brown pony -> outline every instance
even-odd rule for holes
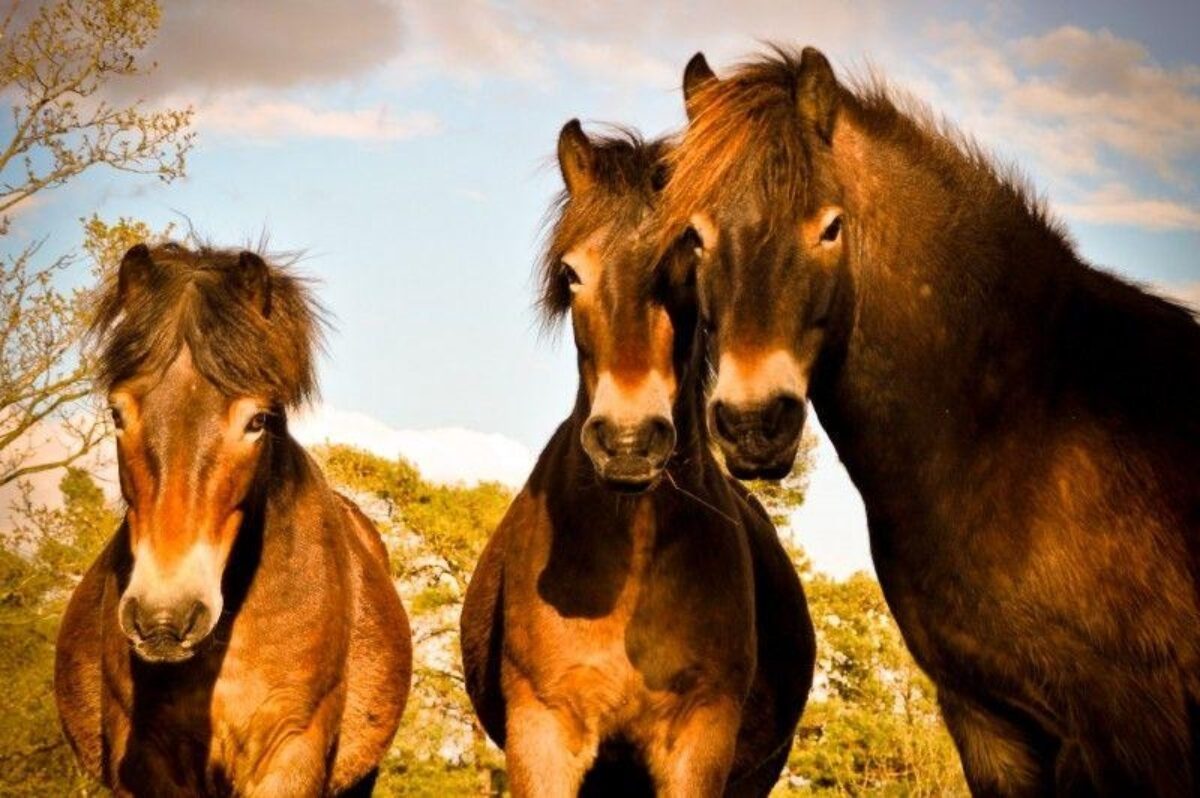
[[[574,410],[548,443],[527,483],[488,544],[467,592],[462,619],[462,646],[468,690],[488,734],[505,749],[514,796],[659,795],[672,796],[767,795],[786,760],[813,676],[814,637],[802,588],[762,506],[717,467],[703,434],[701,348],[695,345],[695,295],[679,265],[692,255],[672,253],[655,269],[632,269],[648,244],[639,233],[661,181],[662,143],[644,144],[629,134],[591,142],[575,120],[560,132],[559,162],[566,185],[542,268],[542,304],[550,319],[570,313],[577,345],[580,383]]]
[[[927,112],[899,106],[878,83],[852,89],[838,83],[825,57],[811,47],[799,55],[778,51],[718,80],[698,55],[684,74],[690,128],[673,154],[660,231],[670,242],[684,230],[703,241],[696,274],[717,377],[708,404],[709,425],[737,476],[778,476],[789,468],[810,398],[866,504],[875,567],[892,610],[916,659],[932,677],[975,795],[1072,794],[1194,796],[1200,792],[1200,328],[1191,312],[1087,265],[1021,184]]]
[[[389,578],[387,554],[374,526],[350,501],[335,494],[304,450],[288,435],[285,412],[312,394],[319,318],[312,300],[299,280],[250,252],[196,251],[172,244],[131,248],[101,300],[94,329],[101,345],[99,381],[108,394],[116,433],[121,491],[128,507],[123,524],[74,592],[59,633],[55,694],[65,733],[85,769],[120,795],[244,795],[249,796],[369,794],[377,766],[397,728],[409,687],[411,648],[407,618]]]

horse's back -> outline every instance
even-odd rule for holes
[[[411,675],[411,635],[408,619],[391,579],[386,548],[376,527],[351,500],[339,495],[351,558],[352,593],[355,598],[352,630],[346,666],[347,695],[330,783],[331,792],[339,793],[357,784],[375,769],[391,744],[406,703]]]
[[[767,795],[786,762],[796,727],[803,712],[812,683],[815,663],[815,635],[805,595],[794,566],[780,542],[775,527],[759,502],[739,483],[730,480],[738,497],[742,524],[746,534],[754,578],[757,643],[757,671],[744,711],[734,768],[726,794],[740,796]]]
[[[113,550],[121,536],[113,537],[88,569],[70,597],[57,637],[55,667],[55,699],[62,729],[84,770],[95,779],[103,778],[103,748],[101,715],[103,625],[100,615],[107,578],[111,567]]]

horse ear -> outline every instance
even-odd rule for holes
[[[798,107],[802,118],[808,120],[821,138],[827,143],[831,142],[838,104],[838,84],[829,61],[819,50],[807,46],[803,51],[801,59],[798,98]]]
[[[578,194],[591,186],[594,180],[594,152],[590,141],[584,132],[578,119],[572,119],[561,128],[557,150],[559,165],[567,189],[570,194]]]
[[[689,61],[685,67],[683,79],[683,91],[687,116],[690,121],[694,120],[699,112],[698,98],[701,89],[712,82],[717,81],[717,77],[708,64],[702,52],[697,52]]]
[[[269,268],[263,259],[255,253],[248,251],[244,251],[239,254],[236,276],[239,286],[242,290],[246,299],[252,306],[257,307],[265,318],[269,318],[271,310],[271,277]]]
[[[123,305],[132,301],[136,301],[141,293],[149,289],[154,281],[160,267],[154,262],[148,246],[144,243],[138,243],[129,249],[122,258],[118,271],[118,294]]]

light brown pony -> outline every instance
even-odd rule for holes
[[[1200,792],[1200,328],[1192,312],[1089,266],[1022,184],[925,111],[897,101],[877,83],[850,89],[838,82],[825,56],[810,48],[754,60],[719,80],[699,56],[685,70],[689,129],[670,159],[675,167],[662,199],[668,241],[679,231],[702,242],[697,277],[716,375],[708,407],[711,429],[738,476],[779,476],[791,463],[810,398],[866,505],[875,569],[910,650],[933,679],[971,789],[977,795],[1197,796]]]
[[[331,491],[317,466],[287,432],[285,410],[312,394],[319,318],[308,292],[296,278],[249,252],[193,251],[174,245],[132,247],[100,303],[94,330],[101,344],[99,381],[107,392],[115,424],[121,489],[128,508],[120,529],[74,591],[61,627],[56,661],[56,698],[65,733],[85,769],[120,795],[305,796],[370,793],[377,766],[397,728],[409,688],[411,647],[407,618],[389,578],[387,554],[377,531],[353,503]]]
[[[592,142],[574,121],[559,136],[559,161],[567,187],[543,265],[543,306],[551,317],[570,313],[577,345],[580,380],[574,413],[557,430],[481,557],[467,593],[462,616],[462,646],[468,691],[488,734],[505,749],[513,795],[567,798],[577,795],[767,796],[783,767],[813,677],[814,635],[801,586],[762,506],[717,467],[699,423],[703,397],[694,290],[678,266],[692,257],[688,244],[653,268],[634,268],[647,244],[639,234],[661,179],[662,145],[624,136]]]

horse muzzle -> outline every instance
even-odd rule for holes
[[[709,409],[709,429],[723,452],[728,470],[738,479],[764,479],[777,480],[786,477],[792,469],[806,418],[806,406],[804,400],[790,394],[779,394],[764,402],[746,406],[738,406],[718,400],[711,402]]]
[[[215,624],[212,610],[200,600],[182,601],[168,607],[151,607],[133,597],[125,597],[121,603],[119,616],[122,630],[130,640],[133,650],[138,657],[149,663],[175,663],[190,659],[195,653],[199,644],[207,638]]]
[[[675,428],[668,418],[654,416],[632,424],[617,424],[602,416],[593,416],[585,425],[581,435],[581,441],[600,479],[610,488],[624,493],[641,493],[656,484],[675,445]]]

